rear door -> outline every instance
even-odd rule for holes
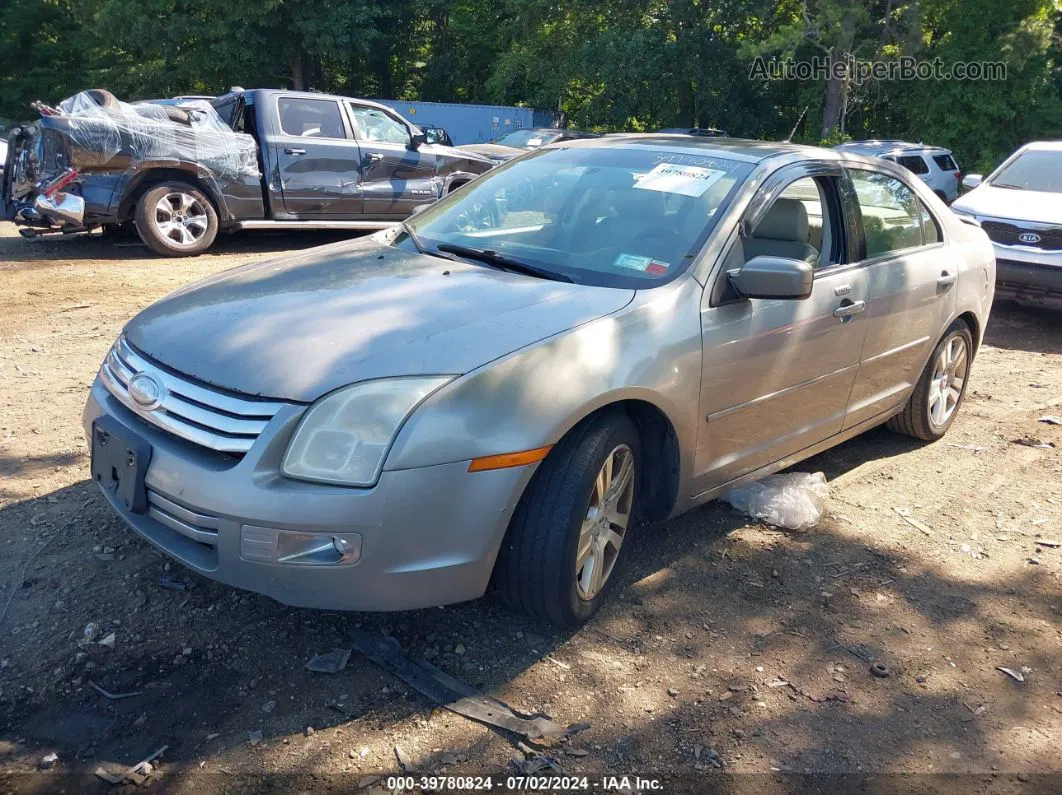
[[[869,296],[866,318],[866,337],[858,375],[846,416],[845,428],[870,419],[904,402],[918,378],[929,354],[954,311],[958,261],[944,242],[941,225],[909,186],[896,177],[867,168],[849,168],[846,195],[856,227],[851,232],[857,256],[868,280]]]
[[[269,185],[275,189],[278,180],[285,212],[301,219],[360,219],[364,209],[360,186],[362,155],[338,101],[334,99],[280,94],[271,99],[276,102],[275,127],[269,139],[277,164],[275,174],[269,175]]]
[[[769,180],[750,204],[740,235],[728,251],[718,282],[706,291],[701,313],[703,354],[701,412],[705,420],[696,450],[697,492],[710,489],[798,452],[841,431],[849,397],[857,372],[866,329],[867,276],[858,265],[848,263],[847,219],[840,193],[841,169],[834,164],[814,163],[788,168]],[[725,271],[740,267],[756,253],[802,259],[814,262],[815,276],[811,296],[804,300],[746,299],[728,292]],[[779,216],[791,226],[772,220],[773,207],[780,202],[790,203]]]
[[[364,200],[364,211],[367,217],[389,220],[400,220],[409,216],[415,206],[432,201],[440,195],[440,184],[436,177],[436,158],[430,145],[414,149],[411,129],[402,119],[380,108],[347,101],[351,122],[361,150],[362,189]]]

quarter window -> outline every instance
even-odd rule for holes
[[[938,222],[924,205],[919,201],[920,217],[924,245],[931,245],[942,242],[943,238]]]
[[[337,102],[327,100],[286,97],[278,99],[278,110],[282,131],[287,135],[303,137],[346,138],[339,106]]]
[[[922,214],[925,210],[912,191],[900,181],[884,174],[865,171],[850,171],[851,177],[861,212],[866,241],[866,258],[874,258],[922,245]]]

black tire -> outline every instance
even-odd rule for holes
[[[190,125],[191,119],[189,112],[181,108],[172,106],[163,106],[167,118],[172,122],[184,125]]]
[[[112,93],[105,89],[89,89],[84,92],[98,105],[104,109],[111,109],[116,110],[120,108],[120,102]]]
[[[587,621],[601,605],[624,560],[625,543],[620,546],[602,587],[589,599],[582,597],[577,577],[576,558],[581,528],[590,506],[596,480],[608,456],[625,447],[629,450],[634,466],[632,490],[624,500],[628,510],[636,506],[642,459],[638,431],[628,416],[617,412],[599,416],[575,428],[552,450],[533,477],[514,513],[495,568],[495,591],[511,609],[560,627],[575,627]],[[634,521],[628,521],[623,537],[628,535]]]
[[[134,218],[137,231],[144,243],[157,253],[168,257],[196,256],[209,248],[216,237],[219,224],[216,212],[212,204],[202,192],[187,182],[171,181],[154,186],[145,192],[137,203]],[[161,201],[172,196],[188,197],[192,201],[187,214],[178,216],[177,211],[178,200],[170,203],[174,217],[202,219],[202,223],[188,224],[181,220],[178,227],[162,226],[164,213],[159,209]],[[187,233],[192,239],[183,242]]]
[[[950,326],[936,346],[907,403],[900,413],[888,421],[887,427],[894,432],[926,441],[935,441],[945,434],[957,415],[966,391],[974,355],[974,348],[971,330],[965,321],[957,320]],[[933,387],[942,353],[953,340],[960,340],[965,347],[965,368],[957,398],[950,413],[940,423],[934,420],[931,410],[934,394]]]

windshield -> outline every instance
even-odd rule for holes
[[[495,144],[525,149],[536,148],[551,142],[559,137],[559,133],[548,133],[532,130],[515,130],[498,137],[490,142]]]
[[[1028,150],[1018,156],[991,178],[990,184],[996,187],[1056,193],[1062,193],[1062,151]]]
[[[516,160],[479,178],[406,222],[414,235],[397,237],[396,245],[412,250],[418,243],[427,254],[461,247],[520,262],[576,283],[610,287],[644,288],[667,282],[686,269],[712,230],[735,189],[752,170],[751,164],[700,155],[650,148],[593,147],[544,149]]]

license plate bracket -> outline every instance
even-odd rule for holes
[[[102,416],[92,423],[91,470],[93,478],[104,491],[113,494],[118,503],[132,513],[144,513],[147,509],[147,493],[145,478],[152,453],[152,445],[110,417]]]

